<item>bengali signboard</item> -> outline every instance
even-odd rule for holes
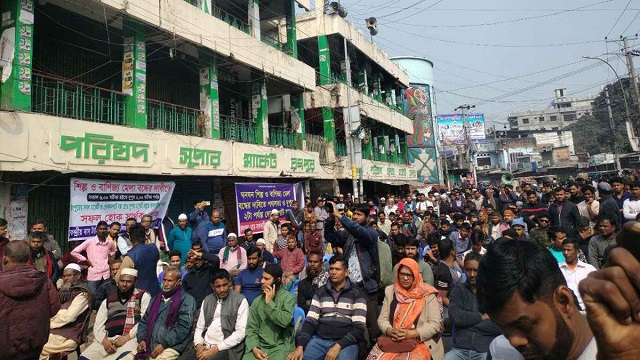
[[[263,232],[263,225],[270,217],[270,213],[272,209],[278,209],[282,214],[281,218],[284,218],[284,210],[291,208],[292,202],[296,200],[296,192],[294,184],[279,183],[235,183],[236,196],[238,231],[242,234],[247,227],[258,233]]]
[[[175,182],[148,182],[126,181],[111,181],[91,179],[70,178],[70,190],[71,196],[69,222],[69,241],[82,240],[95,236],[95,228],[99,221],[105,221],[109,223],[116,221],[123,223],[129,218],[136,218],[139,222],[145,213],[153,217],[152,227],[157,228],[166,214],[167,209],[175,186]]]
[[[459,145],[466,144],[462,114],[445,114],[443,115],[438,115],[437,120],[440,139],[440,143],[444,145]],[[465,115],[464,121],[467,123],[469,136],[471,141],[477,143],[482,143],[486,142],[485,131],[485,123],[484,114],[470,113]]]

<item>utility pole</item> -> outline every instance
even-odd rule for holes
[[[359,191],[357,173],[357,162],[355,148],[356,137],[350,134],[352,129],[351,105],[350,101],[351,81],[351,70],[348,50],[347,39],[343,39],[344,44],[345,62],[345,68],[347,87],[347,124],[346,128],[349,129],[348,133],[350,136],[348,137],[351,144],[350,151],[351,172],[353,193],[354,198],[360,198]]]
[[[622,42],[623,40],[624,52],[627,66],[630,79],[631,79],[632,91],[634,95],[634,101],[640,113],[640,93],[638,87],[638,81],[633,62],[633,58],[634,54],[629,48],[628,41],[628,37],[623,37]]]
[[[609,85],[605,86],[605,91],[606,103],[610,122],[610,126],[612,135],[612,143],[616,168],[616,172],[619,172],[621,168],[619,157],[617,144],[616,137],[616,132],[611,106],[609,95]]]
[[[465,140],[466,150],[466,155],[468,163],[468,169],[472,172],[473,176],[474,186],[478,187],[477,186],[477,180],[476,167],[473,161],[472,156],[472,140],[471,142],[469,131],[467,119],[467,112],[471,109],[475,108],[475,105],[464,104],[459,106],[454,109],[454,111],[461,111],[463,126]]]

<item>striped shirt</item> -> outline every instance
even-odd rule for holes
[[[297,338],[297,345],[305,347],[311,339],[314,334],[323,339],[335,340],[342,348],[356,344],[363,339],[366,325],[366,295],[353,286],[351,282],[347,277],[345,286],[339,291],[329,282],[317,289],[311,302],[309,310],[300,334]]]

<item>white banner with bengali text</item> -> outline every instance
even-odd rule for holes
[[[119,222],[124,225],[127,218],[135,218],[139,223],[144,214],[149,214],[153,217],[152,228],[158,228],[166,214],[175,186],[174,182],[113,181],[91,179],[71,178],[70,187],[69,241],[83,240],[95,236],[95,229],[98,222],[105,221],[110,224],[115,221]]]

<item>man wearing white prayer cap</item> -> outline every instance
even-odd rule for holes
[[[218,256],[220,260],[220,267],[226,269],[231,275],[233,279],[239,272],[247,267],[247,261],[246,250],[242,247],[238,245],[238,237],[234,232],[227,235],[227,245],[219,251]]]
[[[191,248],[192,244],[192,228],[188,224],[188,217],[185,213],[178,215],[178,226],[173,228],[170,232],[168,237],[167,244],[170,250],[175,250],[180,251],[181,257],[180,267],[184,266],[187,259],[187,255]]]
[[[93,334],[95,339],[93,343],[80,355],[79,359],[117,360],[127,353],[135,353],[137,345],[136,336],[139,322],[146,310],[151,298],[144,290],[136,289],[135,284],[139,272],[132,268],[123,268],[120,274],[117,289],[112,289],[100,306],[95,321]]]
[[[81,269],[79,265],[75,263],[71,263],[65,267],[62,277],[63,283],[60,287],[59,296],[61,306],[60,311],[50,319],[50,334],[47,342],[44,346],[40,358],[42,360],[48,359],[50,355],[65,352],[73,352],[81,341],[84,331],[85,319],[91,313],[92,294],[87,284],[81,281]]]

